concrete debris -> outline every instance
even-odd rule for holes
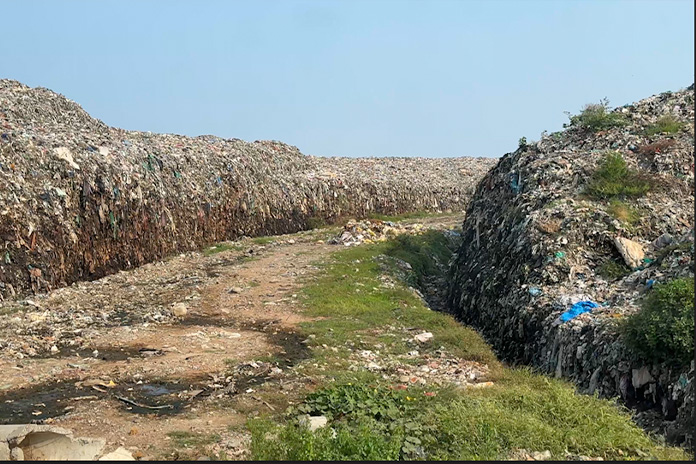
[[[75,438],[70,430],[48,425],[23,424],[15,425],[0,425],[0,460],[97,460],[102,453],[106,443],[103,439],[87,438]],[[121,447],[115,451],[102,457],[103,458],[112,457],[107,460],[133,460],[132,454]]]
[[[115,450],[102,456],[97,460],[104,461],[134,461],[135,459],[132,453],[124,448],[120,447]]]
[[[632,270],[639,267],[643,264],[644,254],[642,245],[634,241],[621,237],[615,237],[614,243],[625,262]]]
[[[690,446],[693,439],[693,422],[687,422],[694,403],[686,394],[693,382],[693,370],[664,365],[648,365],[623,344],[615,323],[640,309],[644,296],[656,285],[678,278],[694,276],[694,86],[682,91],[659,94],[620,109],[628,124],[593,133],[575,125],[559,133],[543,134],[540,140],[505,155],[480,183],[466,213],[461,243],[452,266],[446,306],[455,316],[481,331],[506,361],[533,365],[548,373],[574,381],[581,391],[598,393],[602,397],[620,397],[627,406],[639,408],[636,417],[655,411],[660,413],[670,442]],[[650,185],[647,194],[606,199],[588,194],[588,186],[608,152],[619,152],[630,170]],[[561,323],[558,317],[579,301],[599,302],[599,306]],[[662,116],[669,116],[681,124],[677,132],[652,134],[649,130]]]
[[[177,303],[173,305],[172,310],[172,314],[177,317],[183,317],[187,315],[188,310],[186,305],[182,303]]]
[[[300,424],[303,424],[309,428],[309,430],[313,432],[321,428],[325,427],[328,423],[328,418],[324,416],[312,416],[306,415],[300,418]]]
[[[172,255],[243,236],[274,235],[306,229],[316,224],[350,216],[364,217],[372,213],[398,214],[410,211],[462,211],[473,193],[476,183],[496,162],[490,158],[324,158],[304,155],[295,147],[275,141],[248,142],[206,135],[195,137],[131,131],[110,127],[86,113],[78,104],[45,88],[30,88],[14,80],[1,79],[0,84],[0,186],[0,298],[11,298],[58,288],[77,281],[90,280]]]

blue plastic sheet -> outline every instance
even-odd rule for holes
[[[581,301],[572,305],[572,307],[566,311],[560,316],[560,321],[565,322],[571,320],[579,315],[587,312],[591,312],[592,309],[600,305],[592,301]]]

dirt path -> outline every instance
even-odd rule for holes
[[[105,438],[109,449],[124,446],[141,459],[191,457],[184,452],[206,442],[215,442],[214,451],[219,457],[244,458],[249,443],[243,427],[247,418],[262,411],[277,410],[292,400],[292,391],[313,380],[293,375],[292,365],[309,355],[296,329],[304,318],[296,295],[304,280],[312,277],[318,271],[314,263],[342,247],[326,244],[327,231],[318,230],[267,239],[249,239],[216,249],[217,253],[191,253],[91,282],[78,284],[21,303],[5,303],[0,309],[0,423],[11,424],[41,421],[73,430],[77,436]],[[287,394],[276,406],[254,393],[264,382]],[[461,222],[461,216],[410,221],[445,227]]]

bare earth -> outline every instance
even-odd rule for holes
[[[213,453],[224,458],[247,458],[248,439],[243,426],[249,416],[282,409],[293,401],[293,391],[311,389],[312,379],[295,375],[292,366],[309,355],[296,330],[303,317],[297,295],[304,282],[318,272],[317,263],[342,246],[326,245],[326,229],[276,237],[266,245],[247,239],[233,244],[236,248],[205,256],[201,253],[190,253],[90,282],[54,291],[20,307],[0,303],[0,339],[17,340],[12,349],[3,349],[0,355],[0,423],[13,424],[40,421],[74,430],[76,436],[106,438],[108,449],[124,446],[140,459],[196,457],[193,442],[178,441],[169,434],[179,432],[186,439],[210,440]],[[461,215],[412,221],[447,227],[461,223]],[[280,400],[258,394],[259,390],[283,393]],[[79,314],[81,331],[72,334],[74,314]],[[171,313],[174,307],[186,308],[186,315],[174,318]],[[186,455],[184,448],[191,445],[193,455]],[[64,317],[56,319],[53,314],[62,312]]]

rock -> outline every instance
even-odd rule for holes
[[[11,456],[10,451],[8,444],[4,441],[0,441],[0,461],[9,461]]]
[[[243,289],[240,287],[233,287],[229,289],[229,293],[233,294],[237,294],[242,293]]]
[[[177,303],[173,305],[172,310],[173,315],[177,317],[184,317],[187,315],[188,309],[187,311],[187,306],[183,303]]]
[[[642,245],[634,241],[621,237],[615,237],[614,243],[625,262],[630,268],[635,269],[643,264],[644,253]]]
[[[547,460],[551,459],[551,453],[548,449],[544,451],[540,452],[532,452],[531,455],[534,460]]]
[[[310,416],[306,415],[300,418],[300,424],[304,425],[308,427],[310,431],[315,431],[327,425],[328,421],[327,417],[323,416]]]
[[[433,334],[429,332],[424,332],[414,336],[414,340],[415,340],[421,343],[425,343],[433,339]]]
[[[649,383],[654,382],[654,379],[650,373],[649,369],[645,365],[639,369],[632,369],[632,381],[633,387],[637,389]]]
[[[101,461],[134,461],[135,459],[132,453],[123,447],[120,447],[115,450],[102,456],[97,460]]]

